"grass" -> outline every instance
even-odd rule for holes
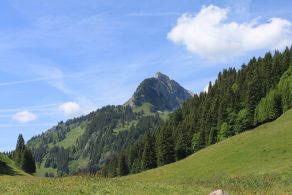
[[[45,167],[45,160],[46,162],[45,158],[41,164],[37,164],[36,167],[36,173],[34,174],[35,176],[44,177],[46,173],[51,173],[55,176],[57,176],[57,170],[53,168],[50,167],[46,168]]]
[[[77,140],[84,132],[87,125],[87,122],[84,122],[80,125],[79,125],[76,127],[72,129],[66,134],[66,138],[61,141],[55,145],[60,146],[61,146],[65,148],[66,149],[75,144]]]
[[[134,126],[136,125],[138,121],[137,120],[134,120],[127,122],[123,125],[121,123],[117,126],[119,127],[114,128],[113,131],[114,133],[118,133],[124,131],[129,131],[131,126],[133,125]]]
[[[152,111],[152,106],[153,108],[152,104],[145,102],[147,103],[143,103],[141,106],[137,106],[133,108],[134,112],[141,112],[143,111],[145,115],[155,115],[155,113],[157,113]],[[172,112],[166,111],[158,111],[159,116],[164,120],[167,120],[169,116],[169,114]]]
[[[77,160],[71,161],[69,165],[69,170],[78,170],[79,168],[81,169],[85,169],[87,166],[89,162],[89,157],[85,158],[81,158]]]
[[[254,129],[243,133],[206,148],[181,161],[155,169],[138,174],[114,179],[104,179],[96,177],[73,177],[52,179],[48,179],[33,177],[0,177],[0,191],[6,194],[85,194],[207,194],[216,189],[221,188],[227,191],[231,194],[292,194],[292,109],[278,119],[270,123],[265,124]]]
[[[143,111],[145,115],[149,115],[153,114],[152,107],[153,107],[152,104],[146,102],[144,103],[140,106],[135,106],[133,109],[133,111],[138,113]]]
[[[17,167],[14,161],[13,161],[6,156],[2,154],[0,154],[0,176],[3,175],[9,175],[13,176],[20,175],[20,176],[23,175],[29,175],[27,174],[18,168]]]
[[[147,103],[144,103],[140,106],[135,106],[133,109],[134,112],[138,113],[143,112],[145,116],[154,115],[157,113],[155,112],[153,112],[152,109],[152,104],[145,102]],[[133,120],[129,122],[127,122],[124,124],[120,124],[114,129],[113,130],[114,133],[118,133],[124,131],[128,131],[133,124],[135,126],[138,122],[138,120]],[[165,111],[163,112],[159,111],[158,113],[161,118],[161,119],[165,121],[168,117],[170,113],[171,112]]]

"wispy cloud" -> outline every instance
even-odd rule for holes
[[[43,77],[41,78],[36,78],[32,79],[20,80],[15,81],[5,82],[0,83],[0,87],[15,85],[24,84],[32,83],[42,81],[46,81],[56,79],[56,77]]]
[[[48,104],[33,106],[29,106],[17,108],[1,109],[0,108],[0,113],[2,113],[17,112],[22,110],[35,111],[45,111],[50,110],[55,107],[59,106],[62,103],[54,103],[52,104]]]

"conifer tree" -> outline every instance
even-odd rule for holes
[[[158,160],[158,164],[161,166],[166,164],[171,163],[175,161],[174,144],[172,133],[167,127],[163,127],[159,132],[158,136],[157,145],[157,149],[158,153],[157,156]]]
[[[16,147],[14,154],[14,159],[17,165],[17,166],[21,167],[22,166],[23,156],[25,149],[25,142],[23,137],[21,133],[18,137]]]
[[[155,146],[155,139],[153,135],[147,134],[146,137],[145,141],[143,154],[142,157],[142,161],[141,166],[143,170],[145,170],[157,167],[157,162]]]
[[[175,150],[176,160],[179,160],[184,158],[190,154],[191,153],[191,149],[188,139],[188,132],[181,126],[179,126],[178,129],[177,141],[176,143]]]
[[[135,159],[133,162],[131,170],[131,173],[134,173],[132,174],[140,172],[141,168],[140,170],[140,163],[138,159]]]
[[[36,170],[35,161],[30,150],[29,149],[25,149],[23,154],[22,157],[22,161],[21,166],[22,170],[30,174],[35,173]]]
[[[34,173],[36,171],[35,160],[31,152],[28,148],[26,148],[24,139],[22,135],[23,134],[20,134],[17,141],[16,148],[14,152],[14,159],[18,167],[19,167],[24,171],[30,174]]]
[[[119,159],[118,166],[118,175],[121,176],[127,175],[129,172],[127,162],[126,163],[126,158],[124,154],[122,154]]]

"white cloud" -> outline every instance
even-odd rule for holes
[[[67,115],[69,115],[77,113],[80,111],[80,107],[79,104],[78,104],[74,102],[68,102],[61,104],[59,107],[59,109]]]
[[[185,14],[178,18],[176,26],[171,29],[167,36],[167,38],[175,43],[185,45],[187,49],[191,52],[209,60],[224,61],[233,57],[244,54],[246,52],[259,49],[280,49],[286,46],[290,46],[292,42],[292,23],[286,19],[278,18],[271,18],[265,23],[259,24],[257,19],[252,20],[245,23],[229,22],[226,21],[228,17],[229,8],[220,8],[213,5],[206,6],[208,7],[203,6],[200,11],[200,12],[195,15]]]
[[[23,112],[19,112],[12,116],[12,119],[18,122],[24,123],[36,120],[37,118],[37,117],[34,113],[27,111],[21,111]]]

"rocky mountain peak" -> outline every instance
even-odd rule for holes
[[[157,72],[154,77],[155,78],[159,80],[170,80],[170,79],[167,75],[160,73],[162,72]]]
[[[154,77],[148,78],[144,80],[140,84],[132,97],[124,104],[134,107],[143,105],[145,103],[150,103],[153,107],[154,111],[172,111],[176,109],[180,106],[182,102],[192,97],[192,93],[185,89],[181,86],[175,81],[170,79],[167,75],[162,74],[161,72],[157,72]]]

